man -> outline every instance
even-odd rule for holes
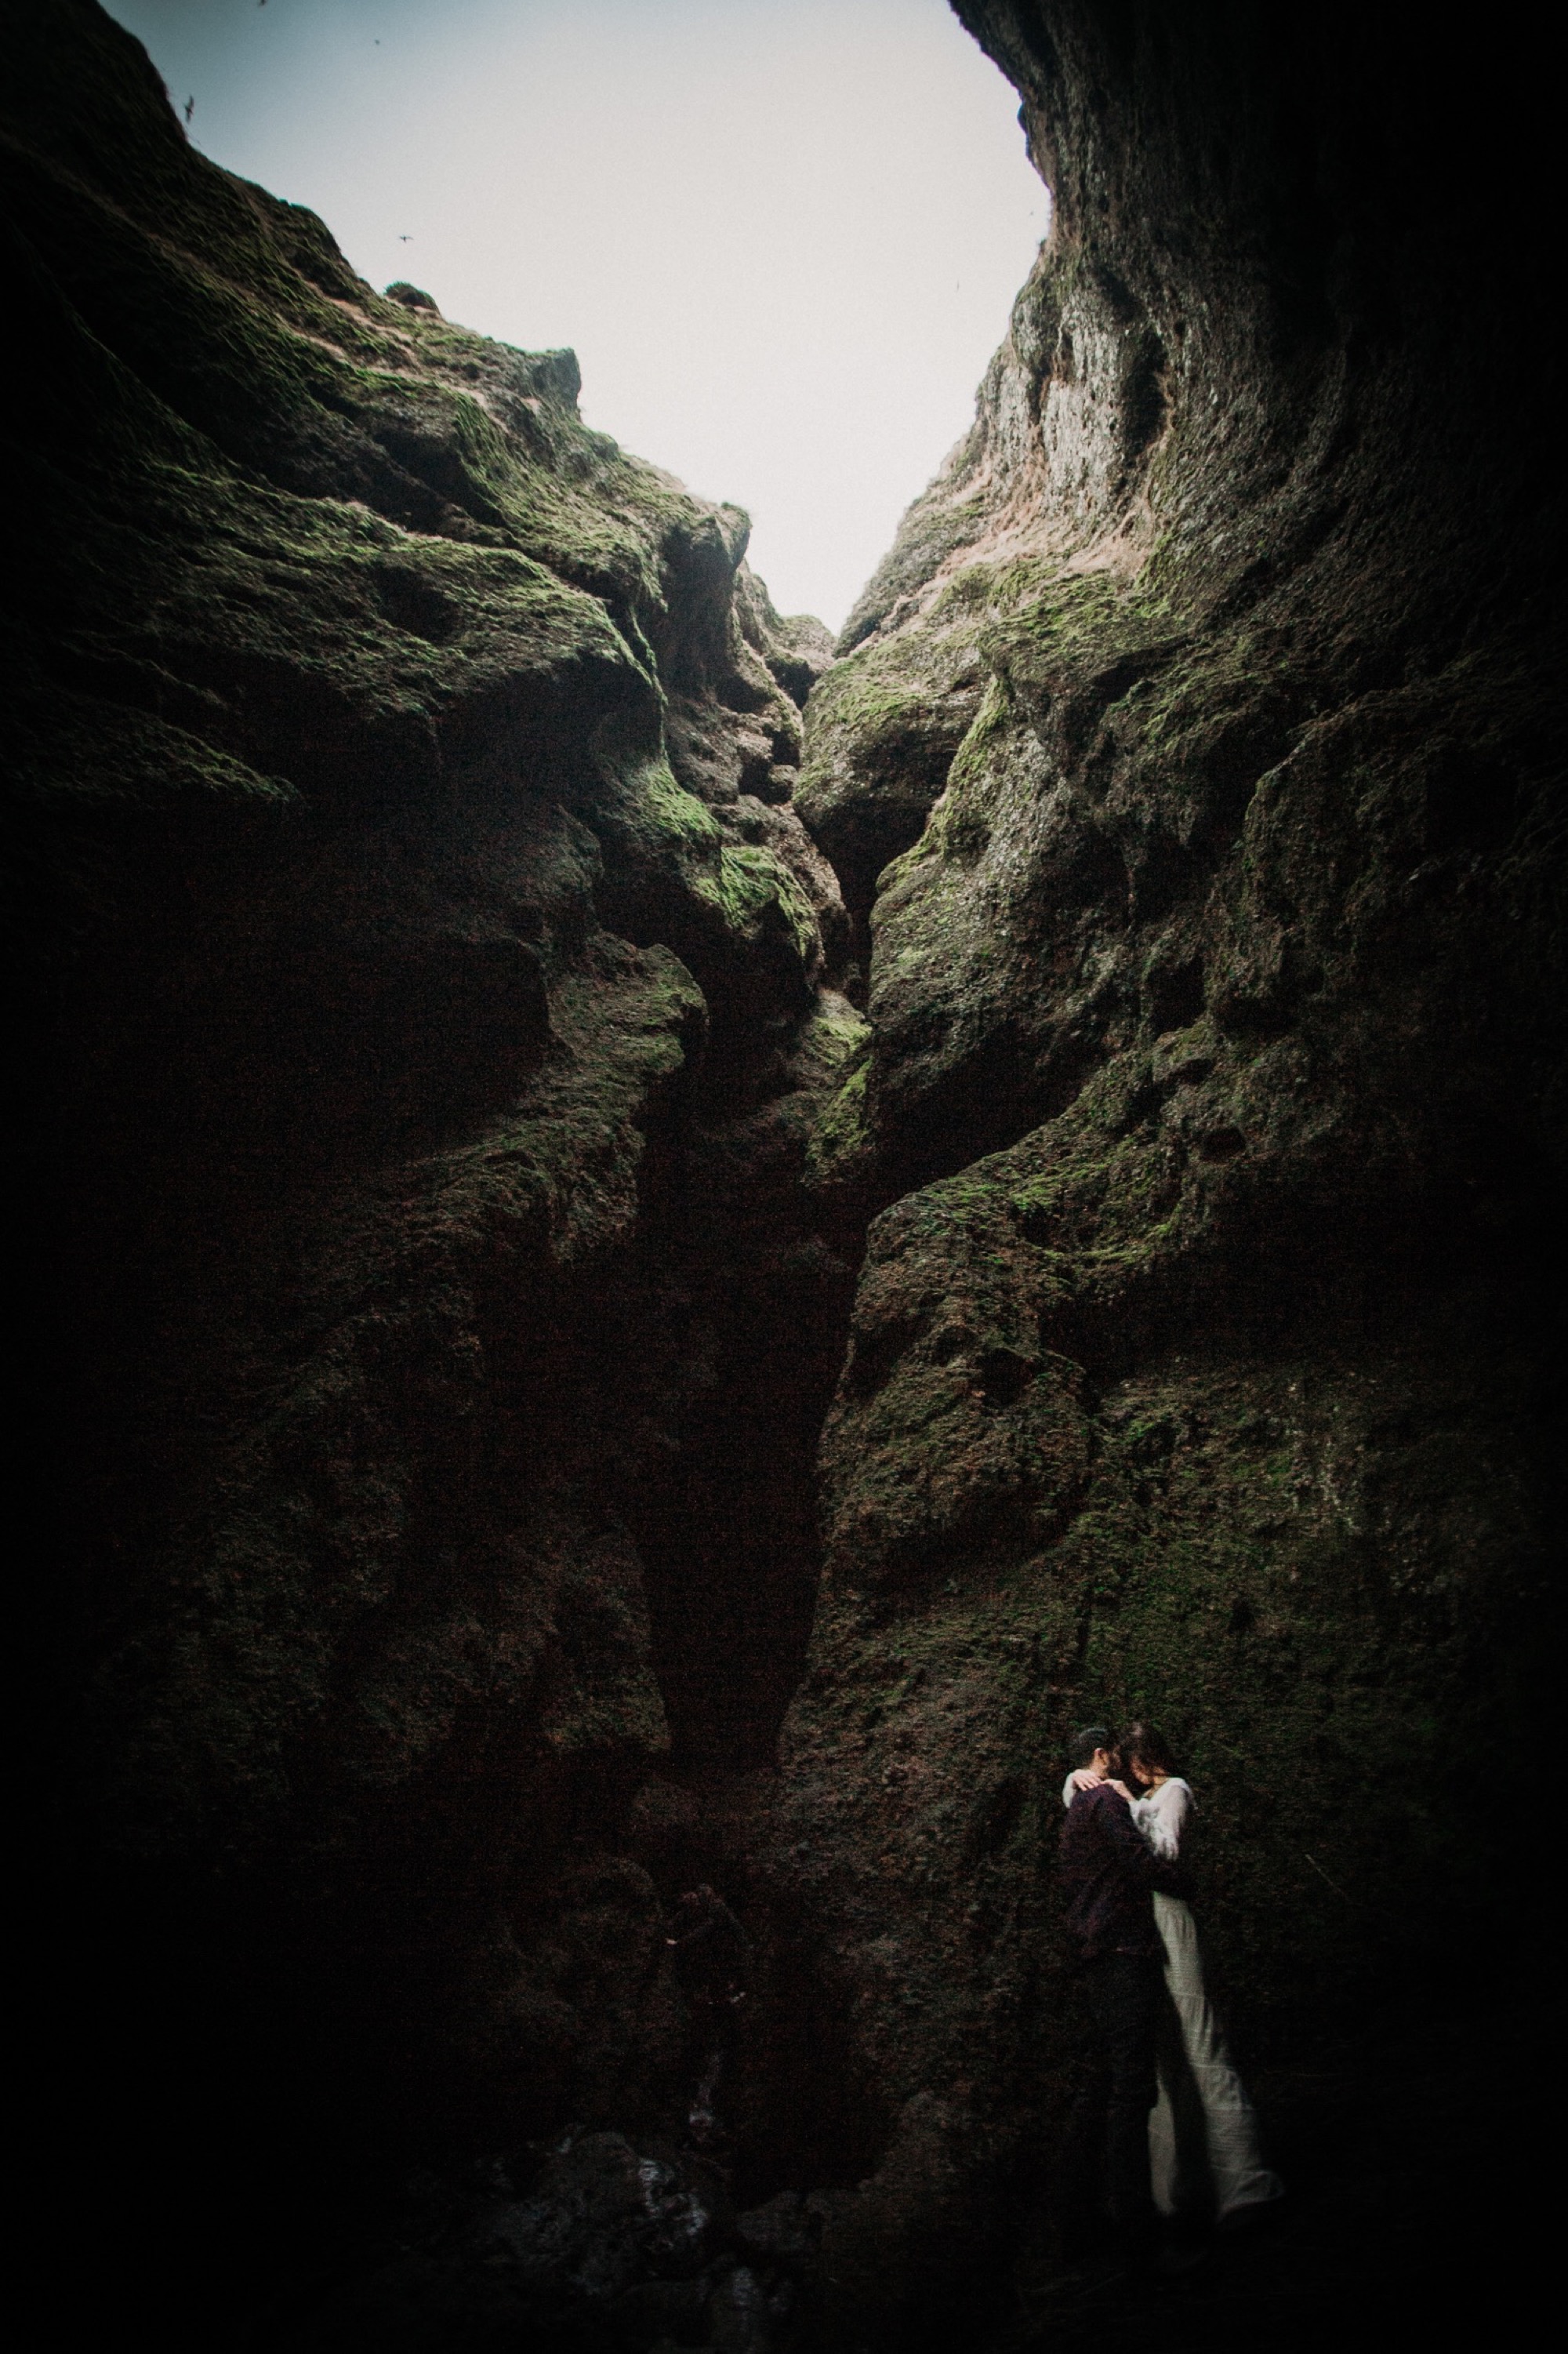
[[[1075,1734],[1071,1757],[1075,1770],[1089,1769],[1096,1779],[1074,1796],[1060,1839],[1061,1881],[1066,1902],[1066,1927],[1079,1956],[1097,2045],[1096,2078],[1076,2103],[1070,2135],[1070,2176],[1081,2182],[1098,2172],[1097,2142],[1104,2150],[1112,2222],[1134,2261],[1153,2259],[1156,2220],[1150,2188],[1149,2118],[1157,2098],[1156,2042],[1163,1991],[1162,1956],[1150,1899],[1155,1890],[1178,1897],[1187,1893],[1181,1868],[1156,1856],[1135,1825],[1126,1792],[1116,1779],[1118,1761],[1114,1734],[1105,1726],[1089,1726]],[[1171,2269],[1171,2259],[1163,2255],[1159,2269]]]

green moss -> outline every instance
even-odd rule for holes
[[[847,1001],[828,991],[818,995],[800,1030],[792,1060],[799,1085],[826,1104],[836,1094],[851,1072],[864,1062],[871,1049],[873,1034],[870,1026]]]
[[[808,1150],[808,1182],[820,1187],[831,1187],[852,1176],[866,1160],[872,1141],[867,1115],[868,1062],[863,1061],[848,1076],[817,1122]]]
[[[884,869],[878,879],[878,896],[885,896],[913,877],[919,868],[935,864],[971,864],[986,850],[991,837],[991,805],[996,786],[992,765],[1016,740],[1018,716],[1011,690],[994,674],[988,680],[981,704],[953,759],[943,791],[936,802],[919,840]],[[980,936],[970,943],[970,955],[984,961],[991,945]],[[938,902],[927,901],[924,912],[927,922],[942,920]]]
[[[280,807],[298,798],[288,780],[260,774],[243,760],[153,714],[79,695],[51,699],[47,724],[24,711],[14,737],[8,779],[16,795],[80,806],[104,802],[150,809],[189,794]]]
[[[514,1109],[482,1137],[432,1165],[437,1181],[429,1213],[448,1242],[483,1247],[483,1237],[512,1233],[505,1247],[542,1246],[559,1266],[572,1265],[629,1234],[637,1214],[636,1174],[645,1140],[639,1119],[682,1067],[705,1016],[705,1000],[686,968],[666,949],[626,951],[617,947],[609,966],[564,978],[552,997],[552,1023],[558,1052]]]
[[[949,770],[948,790],[949,796],[960,797],[968,787],[982,779],[991,756],[1010,739],[1017,721],[1016,708],[1003,681],[994,675],[988,680],[982,700]]]
[[[805,752],[797,800],[811,825],[830,824],[840,807],[850,809],[856,795],[918,808],[929,805],[941,790],[949,759],[969,724],[980,685],[974,665],[973,628],[954,627],[950,617],[939,625],[916,624],[861,649],[832,667],[818,684],[808,705]]]
[[[698,873],[693,885],[700,896],[718,909],[730,934],[739,940],[775,938],[786,942],[803,970],[810,965],[819,946],[815,915],[800,884],[772,852],[759,845],[725,846],[719,853],[716,872]]]
[[[1171,1213],[1180,1198],[1180,1177],[1136,1134],[1095,1151],[1091,1140],[1078,1139],[1079,1153],[1063,1152],[1010,1197],[1025,1233],[1071,1259],[1078,1282],[1091,1284],[1132,1272],[1159,1257],[1178,1230]]]
[[[873,1034],[870,1024],[843,999],[822,1000],[811,1018],[811,1036],[821,1039],[838,1062],[863,1055],[868,1049]]]
[[[980,632],[980,646],[985,660],[1023,690],[1062,692],[1075,675],[1098,676],[1136,656],[1162,657],[1181,639],[1178,614],[1139,581],[1129,585],[1107,573],[1072,573],[1056,562],[1022,557],[991,576],[989,594],[996,615]]]
[[[819,726],[835,725],[853,731],[873,742],[905,734],[924,717],[929,697],[921,685],[906,678],[882,648],[874,648],[835,666],[816,692],[822,698],[812,716]]]
[[[715,851],[723,837],[720,827],[706,805],[678,784],[667,762],[662,760],[644,769],[637,779],[639,801],[652,831],[678,853],[709,854]]]

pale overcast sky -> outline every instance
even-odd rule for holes
[[[378,286],[405,277],[429,290],[447,316],[529,349],[570,345],[581,360],[585,419],[705,495],[739,503],[753,515],[752,559],[784,611],[813,610],[836,629],[892,537],[898,517],[971,419],[973,393],[1049,222],[1046,194],[1025,161],[1014,92],[939,0],[111,0],[111,12],[145,43],[177,106],[195,99],[190,135],[216,161],[323,215],[355,268]]]

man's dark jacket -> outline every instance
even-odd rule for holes
[[[1158,1957],[1161,1950],[1152,1912],[1151,1893],[1185,1897],[1189,1885],[1179,1865],[1157,1857],[1139,1831],[1127,1801],[1107,1783],[1076,1794],[1068,1810],[1060,1840],[1061,1881],[1066,1901],[1066,1925],[1086,1962],[1113,1952]]]

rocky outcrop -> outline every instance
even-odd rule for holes
[[[1516,120],[1389,24],[1365,44],[1338,12],[1244,27],[1224,11],[975,2],[959,12],[1017,83],[1055,222],[980,396],[974,429],[906,518],[810,705],[800,802],[871,946],[865,1047],[818,1134],[813,1177],[836,1212],[874,1211],[845,1368],[822,1441],[825,1576],[806,1682],[788,1721],[773,1869],[819,1925],[823,1966],[851,2019],[853,2064],[892,2118],[882,2164],[835,2211],[824,2255],[857,2329],[936,2296],[997,2224],[999,2180],[1049,2189],[1052,2138],[1079,2027],[1052,1921],[1048,1871],[1065,1734],[1086,1716],[1149,1713],[1178,1739],[1202,1794],[1206,1932],[1234,2015],[1257,2049],[1374,1988],[1409,1938],[1446,1939],[1456,1980],[1487,1873],[1466,1757],[1521,1705],[1525,1653],[1550,1592],[1553,1408],[1536,1270],[1562,1172],[1560,598],[1544,522],[1546,413],[1529,313],[1530,165]],[[1463,120],[1488,222],[1432,237],[1420,194]],[[1452,324],[1462,306],[1488,350],[1483,369],[1457,366]]]
[[[863,1026],[834,989],[847,935],[837,882],[791,808],[805,695],[829,652],[819,624],[780,620],[744,562],[747,525],[582,426],[572,354],[514,352],[447,322],[419,289],[366,287],[314,217],[217,170],[190,149],[139,47],[83,0],[9,27],[5,164],[25,427],[9,461],[18,567],[7,624],[25,987],[45,1090],[68,1402],[56,1493],[95,1700],[76,1747],[91,1784],[92,1861],[127,1989],[110,2041],[196,2000],[240,2068],[239,2110],[270,2070],[331,2138],[353,2069],[390,2093],[378,2114],[510,2132],[662,2114],[683,2044],[662,1943],[673,1759],[768,1755],[807,1639],[816,1568],[810,1465],[840,1355],[851,1273],[815,1235],[799,1179],[811,1119]]]

